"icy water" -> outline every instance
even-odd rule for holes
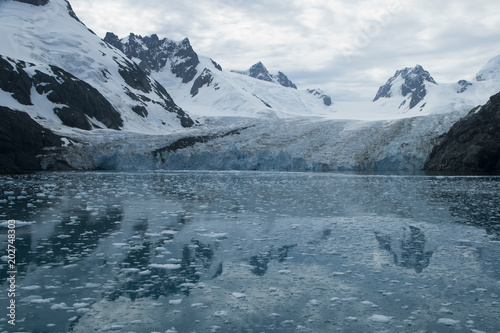
[[[169,172],[129,173],[90,172],[86,173],[47,173],[17,176],[0,176],[1,263],[0,332],[403,332],[500,332],[500,177],[383,176],[379,175],[236,172]],[[8,222],[16,219],[16,326],[9,325],[8,310]]]

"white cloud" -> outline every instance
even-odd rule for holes
[[[371,99],[380,85],[398,69],[419,63],[431,73],[438,82],[449,82],[472,77],[488,59],[500,53],[500,22],[497,18],[500,6],[497,0],[484,0],[477,2],[466,0],[422,0],[418,1],[402,0],[256,0],[252,1],[238,0],[145,0],[140,2],[125,0],[119,2],[108,0],[70,0],[77,15],[100,36],[111,30],[122,38],[132,32],[143,35],[155,33],[162,37],[178,40],[188,37],[196,51],[200,54],[212,57],[226,69],[245,69],[260,60],[271,70],[284,72],[301,88],[320,87],[338,100],[346,98]]]

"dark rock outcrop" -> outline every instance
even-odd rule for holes
[[[74,19],[80,23],[84,25],[85,25],[77,16],[73,10],[71,5],[68,0],[65,0],[67,4],[67,6],[68,14]],[[92,34],[95,34],[92,30],[88,29]],[[48,3],[49,0],[47,0]],[[44,1],[46,0],[41,0]]]
[[[0,56],[0,89],[10,93],[20,104],[27,105],[32,105],[30,93],[31,94],[32,81],[30,76],[24,71],[25,68],[34,66],[35,65],[20,61],[16,62],[12,59]]]
[[[15,1],[24,3],[36,6],[42,6],[46,5],[49,1],[50,0],[15,0]]]
[[[392,98],[393,84],[399,78],[401,78],[403,82],[401,86],[401,93],[403,97],[410,95],[410,101],[409,108],[411,109],[421,102],[426,95],[425,81],[433,84],[437,84],[428,71],[426,71],[419,65],[417,65],[413,68],[407,68],[397,71],[386,83],[386,84],[380,87],[373,101],[374,102],[382,98]],[[406,104],[405,101],[402,105]]]
[[[49,130],[44,128],[35,121],[26,113],[0,106],[0,173],[26,171],[32,171],[41,170],[41,167],[38,156],[45,154],[44,147],[56,147],[61,146],[61,138],[53,133]]]
[[[153,101],[153,103],[161,105],[164,109],[168,111],[176,114],[178,119],[180,120],[181,126],[186,127],[184,128],[192,127],[195,123],[183,109],[177,105],[175,103],[164,87],[155,80],[153,84],[153,89],[157,95],[162,98],[162,102]]]
[[[177,118],[180,120],[182,127],[190,127],[194,125],[194,121],[176,104],[163,86],[158,82],[150,77],[135,63],[126,59],[113,58],[119,67],[119,73],[128,85],[132,88],[147,94],[153,92],[161,100],[154,100],[142,94],[134,93],[126,87],[124,92],[135,101],[142,102],[142,105],[133,107],[132,110],[143,117],[148,116],[147,107],[147,103],[151,102],[154,104],[161,105],[165,111],[177,114]]]
[[[143,106],[141,105],[137,105],[133,107],[132,106],[132,110],[137,114],[144,118],[147,117],[148,113],[147,109]]]
[[[457,93],[461,93],[465,92],[468,88],[468,87],[472,85],[473,84],[465,80],[459,80],[458,83]]]
[[[307,89],[307,93],[308,92],[314,96],[318,97],[319,99],[323,100],[323,103],[327,106],[331,106],[332,102],[331,97],[323,93],[324,92],[320,89]]]
[[[297,90],[297,86],[290,80],[288,78],[284,73],[280,72],[277,74],[271,74],[261,61],[253,65],[246,71],[241,71],[233,70],[231,71],[240,74],[249,76],[260,80],[269,82],[273,82],[285,87],[289,87]]]
[[[190,91],[192,97],[196,96],[198,93],[200,88],[201,88],[206,85],[206,86],[210,86],[210,85],[213,81],[213,77],[212,73],[209,69],[205,68],[201,74],[196,78]]]
[[[275,80],[281,85],[285,87],[289,87],[295,89],[297,89],[297,86],[290,80],[288,78],[285,74],[280,71],[279,71],[277,75],[275,75]]]
[[[119,68],[119,73],[128,85],[133,88],[141,91],[145,93],[149,93],[152,89],[147,76],[135,63],[128,61],[124,64],[123,64],[115,58],[115,62],[116,62]]]
[[[487,104],[481,107],[476,108],[470,111],[468,115],[453,125],[447,134],[443,137],[441,141],[432,151],[425,165],[425,169],[431,171],[442,171],[466,173],[496,173],[500,172],[500,93],[491,97]]]
[[[216,62],[212,59],[210,59],[212,63],[217,70],[222,71],[222,66]]]
[[[181,78],[183,83],[188,83],[196,76],[197,72],[196,67],[199,63],[198,56],[190,44],[189,39],[186,38],[180,42],[171,41],[165,38],[161,39],[155,34],[143,37],[132,33],[126,38],[120,39],[115,34],[108,32],[103,40],[119,49],[130,59],[136,58],[141,60],[139,66],[147,75],[153,71],[158,72],[168,65],[170,66],[170,70],[176,77]]]
[[[262,62],[259,61],[259,62],[250,67],[250,68],[247,75],[254,78],[265,81],[272,82],[273,82],[273,80],[269,72]]]

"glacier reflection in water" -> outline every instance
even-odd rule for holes
[[[16,219],[17,275],[17,331],[58,332],[333,332],[387,331],[392,332],[498,332],[500,328],[500,204],[500,178],[244,172],[153,172],[149,173],[71,172],[0,177],[1,238],[2,250],[0,307],[7,308],[7,220]],[[6,314],[0,320],[0,331],[10,330]]]

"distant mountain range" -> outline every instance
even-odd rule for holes
[[[227,72],[216,62],[211,58],[200,56],[194,51],[187,38],[180,42],[176,42],[165,38],[161,39],[155,34],[143,37],[132,33],[128,36],[121,39],[113,33],[108,32],[103,40],[119,49],[130,59],[138,63],[140,68],[164,85],[182,107],[190,111],[191,116],[203,117],[224,114],[225,115],[248,116],[272,116],[307,115],[333,111],[324,108],[332,104],[331,98],[321,93],[321,96],[307,94],[307,90],[298,90],[296,85],[282,72],[271,74],[261,61],[244,71],[232,70]],[[259,80],[243,80],[240,75]],[[282,88],[291,88],[295,90],[286,90]]]
[[[117,156],[116,142],[102,146],[100,151],[86,151],[92,160],[89,164],[70,151],[96,146],[114,139],[118,132],[122,133],[120,145],[133,137],[155,135],[164,138],[151,145],[160,145],[161,140],[182,136],[191,137],[193,131],[201,134],[176,147],[189,150],[192,144],[201,146],[204,155],[213,149],[205,145],[214,140],[233,141],[233,151],[222,149],[220,158],[230,158],[226,154],[251,157],[261,161],[251,167],[269,169],[270,158],[278,170],[288,163],[284,159],[277,163],[272,154],[284,154],[292,159],[300,155],[301,164],[306,170],[314,165],[326,170],[385,167],[391,168],[390,160],[394,157],[393,168],[423,168],[424,158],[449,128],[457,115],[464,115],[473,107],[486,101],[500,90],[500,56],[490,60],[472,80],[440,84],[420,65],[399,70],[380,87],[373,100],[361,103],[337,103],[320,89],[299,89],[284,72],[271,73],[260,61],[245,70],[227,70],[211,58],[197,54],[187,38],[179,42],[152,35],[144,37],[134,34],[121,38],[110,32],[102,40],[79,20],[67,0],[6,0],[1,3],[0,26],[3,32],[0,41],[0,167],[4,170],[26,170],[76,168],[106,168],[108,156]],[[316,159],[347,151],[351,144],[364,145],[349,136],[367,126],[380,126],[374,120],[388,122],[392,127],[398,119],[427,116],[434,121],[441,118],[438,128],[425,127],[414,133],[425,139],[417,160],[409,156],[415,152],[398,153],[393,140],[405,140],[403,136],[379,141],[388,148],[369,153],[363,163],[353,155],[340,164],[331,160],[319,163]],[[314,123],[325,132],[309,131],[305,138],[311,147],[335,147],[316,155],[297,150],[288,150],[301,132],[297,127],[299,123],[308,128]],[[328,131],[316,121],[320,119],[340,128],[350,141],[333,144],[338,138],[325,136]],[[251,148],[242,148],[235,143],[238,136],[245,133],[257,140]],[[154,155],[152,151],[166,151],[159,147],[136,147],[141,160]],[[229,165],[221,164],[217,168],[249,168],[239,160]],[[159,167],[168,161],[163,155],[157,163]],[[282,137],[276,136],[275,126],[282,128]],[[259,139],[273,138],[263,146]],[[122,149],[124,153],[133,150],[130,145]]]

